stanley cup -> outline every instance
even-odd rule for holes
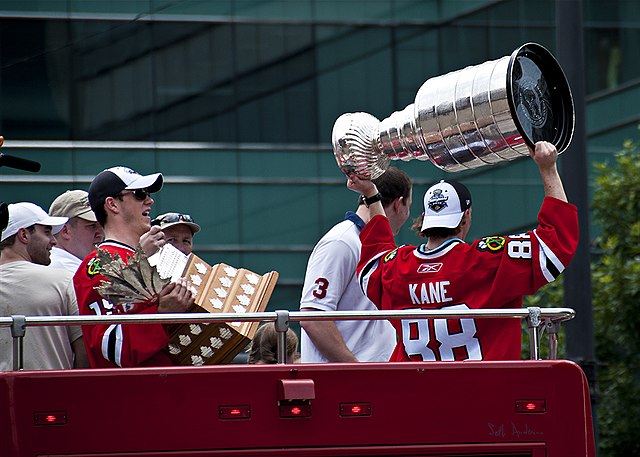
[[[541,140],[553,143],[561,153],[570,145],[574,129],[574,107],[569,85],[559,64],[548,50],[536,43],[528,43],[518,48],[509,56],[432,78],[423,83],[412,104],[381,121],[367,113],[347,113],[340,116],[333,125],[332,140],[334,154],[339,167],[346,174],[355,173],[361,177],[375,179],[386,171],[391,160],[417,160],[429,161],[443,170],[455,172],[516,159],[529,154],[528,148]]]

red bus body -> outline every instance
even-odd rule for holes
[[[190,456],[480,456],[595,457],[590,401],[587,381],[580,367],[569,361],[539,360],[508,362],[374,363],[348,364],[240,365],[189,367],[4,372],[0,374],[0,455],[4,457],[57,456]]]

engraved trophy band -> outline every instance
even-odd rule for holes
[[[449,172],[455,172],[516,159],[529,154],[528,148],[541,140],[552,142],[560,154],[568,147],[573,136],[575,117],[572,95],[566,78],[558,62],[547,49],[537,43],[527,43],[518,48],[509,56],[428,79],[418,90],[414,103],[380,121],[370,114],[361,112],[343,114],[335,122],[332,134],[332,142],[335,158],[344,174],[356,173],[360,177],[374,179],[383,174],[392,160],[418,160],[429,161],[439,168]]]

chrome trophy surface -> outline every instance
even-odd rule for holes
[[[571,91],[560,65],[547,49],[537,43],[527,43],[518,48],[509,56],[432,78],[422,84],[412,104],[381,121],[367,113],[359,112],[342,114],[335,122],[332,134],[332,145],[338,166],[346,174],[354,172],[361,177],[374,179],[383,174],[391,160],[425,160],[446,171],[455,172],[511,160],[529,155],[528,148],[541,140],[552,142],[561,154],[568,147],[573,136],[575,116]]]

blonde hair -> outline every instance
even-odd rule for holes
[[[260,326],[255,333],[249,349],[248,364],[277,364],[277,333],[273,321]],[[298,338],[295,332],[289,328],[286,334],[286,363],[295,363],[299,357],[298,352]]]

